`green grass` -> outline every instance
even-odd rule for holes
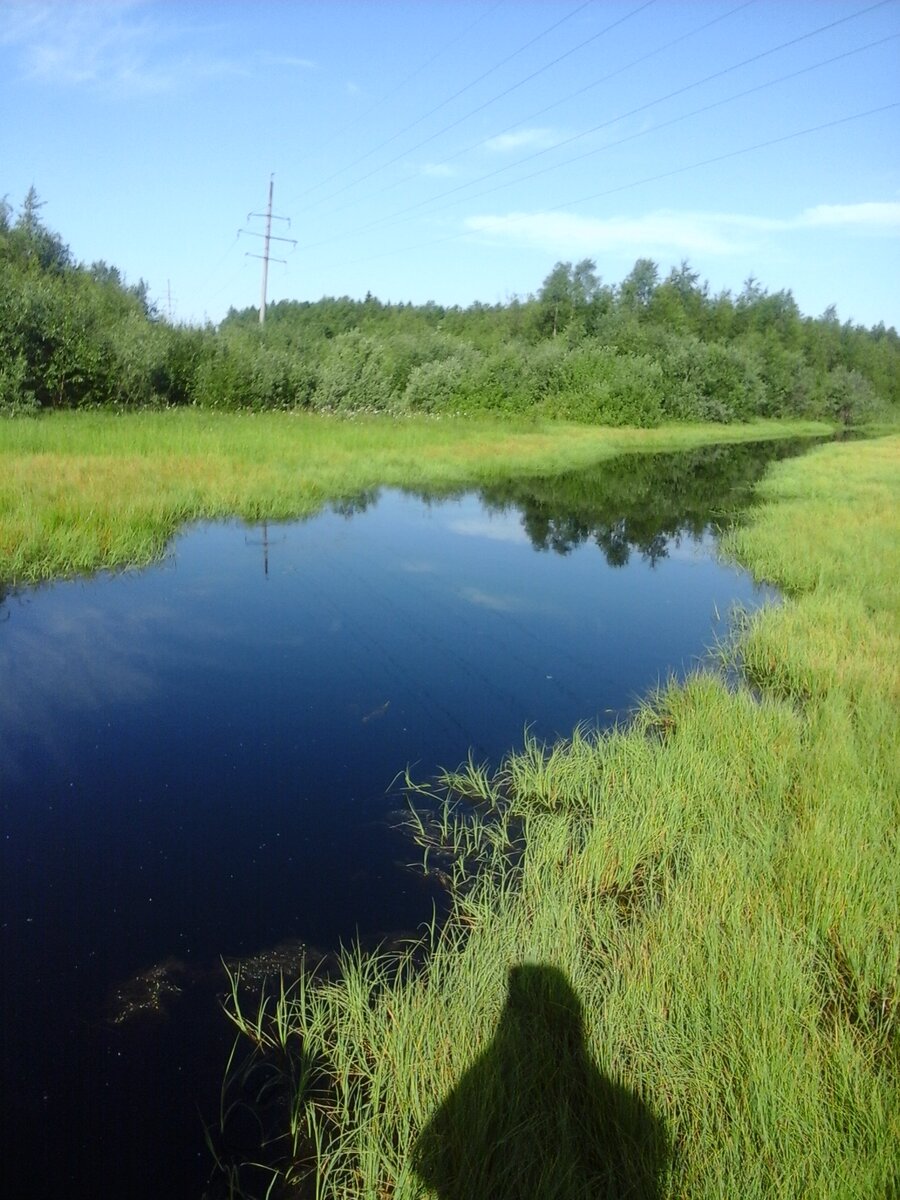
[[[631,727],[597,737],[581,732],[547,751],[530,742],[492,775],[471,763],[430,787],[438,813],[410,818],[430,867],[440,862],[456,883],[452,918],[404,956],[344,954],[343,974],[276,996],[245,1025],[243,1037],[257,1048],[251,1072],[264,1062],[294,1079],[289,1110],[269,1109],[274,1140],[268,1152],[297,1194],[336,1198],[643,1197],[701,1200],[880,1197],[900,1195],[900,810],[900,629],[898,625],[900,438],[827,446],[776,466],[762,487],[766,502],[729,541],[726,549],[787,591],[787,601],[750,619],[731,650],[753,685],[730,688],[716,676],[701,674],[649,701]]]
[[[234,1088],[262,1101],[264,1123],[278,1139],[264,1152],[281,1174],[257,1169],[264,1186],[333,1198],[641,1196],[659,1198],[877,1197],[900,1194],[900,902],[898,896],[900,629],[898,625],[900,438],[828,446],[776,466],[761,488],[765,501],[725,548],[786,591],[788,602],[754,616],[732,649],[753,689],[701,675],[647,703],[631,727],[600,738],[580,732],[549,751],[529,742],[493,775],[472,764],[431,786],[437,799],[410,823],[427,863],[455,883],[452,919],[404,953],[371,957],[347,950],[341,974],[276,993],[247,1016],[239,986],[230,1000],[256,1057],[234,1072],[222,1111],[226,1124]],[[82,413],[0,422],[0,580],[20,582],[152,559],[182,523],[204,516],[284,517],[312,513],[328,500],[382,484],[443,488],[589,465],[615,454],[824,430],[819,426],[683,427],[646,431],[489,422],[337,420],[287,414],[229,416],[168,412],[124,415]]]
[[[152,561],[182,524],[201,518],[285,518],[312,514],[328,501],[380,485],[444,489],[505,479],[517,474],[571,470],[623,452],[687,448],[708,443],[828,432],[822,424],[765,422],[741,426],[681,426],[652,430],[610,429],[522,422],[371,418],[347,421],[306,414],[211,414],[190,410],[128,413],[58,413],[41,418],[0,420],[0,581],[19,583]]]

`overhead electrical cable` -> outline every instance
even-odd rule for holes
[[[421,74],[437,61],[503,4],[504,0],[497,0],[494,4],[480,12],[477,18],[470,23],[454,37],[442,44],[441,48],[428,59],[402,79],[392,88],[381,96],[362,112],[354,115],[352,119],[336,129],[330,130],[327,136],[315,149],[319,149],[358,124],[387,101],[402,91],[405,86]]]
[[[444,191],[439,197],[454,194],[530,162],[606,129],[622,120],[638,115],[654,107],[761,60],[864,15],[887,4],[891,0],[878,0],[874,4],[853,14],[843,17],[723,68],[645,103],[607,119],[588,129],[556,143],[552,146],[542,148],[455,187]],[[422,201],[401,212],[406,213],[429,202]],[[574,159],[553,166],[565,165]],[[534,177],[530,175],[515,180]]]
[[[552,110],[617,77],[663,52],[704,31],[757,2],[757,0],[744,0],[740,4],[644,54],[611,72],[540,109],[533,112],[476,143],[463,148],[444,159],[439,165],[445,165],[489,141],[499,138],[525,124],[545,115]]]
[[[459,198],[466,201],[477,199],[609,150],[758,92],[896,39],[900,34],[892,34],[719,99],[655,125],[635,132],[603,145],[475,193]],[[534,159],[540,154],[532,154],[480,177],[370,222],[354,230],[304,245],[301,249],[313,249],[401,219],[420,208],[446,198]],[[578,137],[583,137],[681,93],[704,82],[722,75],[724,71],[643,105],[639,109],[617,116]],[[433,213],[442,211],[458,202],[454,200],[449,204],[432,210]],[[727,69],[733,71],[751,59]],[[576,141],[575,137],[560,145]]]
[[[645,0],[633,10],[609,24],[599,31],[549,62],[545,64],[435,132],[388,160],[316,201],[313,206],[325,203],[397,162],[463,123],[467,120],[536,78],[586,46],[623,24],[654,4],[658,0]]]
[[[608,83],[608,80],[615,78],[626,71],[630,71],[632,67],[639,66],[648,59],[652,59],[657,54],[661,54],[665,50],[669,50],[680,42],[684,42],[686,38],[693,37],[697,34],[702,34],[703,30],[709,29],[710,25],[714,25],[738,12],[744,8],[749,8],[751,4],[756,4],[756,0],[743,0],[743,4],[740,4],[724,13],[720,13],[719,16],[705,22],[701,25],[697,25],[695,29],[688,30],[687,34],[682,34],[648,52],[647,54],[642,54],[640,58],[634,59],[622,66],[589,84],[573,92],[559,100],[554,101],[545,108],[541,108],[535,113],[531,113],[520,120],[515,121],[495,133],[491,133],[487,138],[482,138],[477,142],[464,146],[461,150],[457,150],[452,154],[436,163],[438,167],[443,167],[465,154],[470,154],[473,150],[477,150],[494,139],[502,137],[504,133],[508,133],[512,130],[549,112],[552,108],[556,108],[561,104],[567,103],[586,92],[598,87],[603,83]],[[383,196],[384,193],[392,191],[396,187],[400,187],[411,179],[415,178],[415,175],[404,175],[402,179],[396,179],[373,193],[376,196]],[[349,208],[353,208],[356,200],[350,200],[347,204],[338,205],[336,209],[331,209],[331,215],[333,216],[339,212],[345,211]],[[499,99],[506,92],[500,92],[500,96],[495,96],[489,103]],[[466,114],[466,116],[472,116],[474,112],[479,112],[479,109],[473,109],[472,112]],[[413,150],[418,149],[418,145],[414,147],[406,152],[411,155]],[[390,163],[384,163],[384,166],[390,166]],[[442,195],[447,193],[439,193],[437,198]],[[454,122],[454,124],[460,124],[460,122]],[[470,184],[475,181],[469,180]],[[439,132],[446,132],[445,129]],[[468,186],[463,184],[461,187]],[[480,106],[483,108],[487,106]]]
[[[443,198],[476,186],[481,183],[598,132],[618,122],[685,93],[847,22],[885,5],[890,0],[877,0],[877,2],[857,12],[841,18],[758,53],[630,110],[619,114],[587,130],[569,137],[549,147],[545,147],[449,189],[445,190],[378,221],[367,224],[363,229],[370,228],[387,220],[409,213]],[[555,165],[563,166],[586,156],[582,155]],[[532,178],[542,171],[531,175],[520,177],[510,183]],[[484,192],[473,194],[470,198],[486,194],[495,189],[489,189]],[[337,235],[329,241],[338,240],[341,235]]]
[[[900,34],[892,34],[862,46],[770,80],[717,100],[648,128],[636,131],[612,142],[608,142],[601,146],[544,167],[465,197],[466,201],[473,200],[570,165],[629,142],[659,131],[732,102],[838,61],[896,39]],[[396,216],[406,216],[411,208]],[[413,207],[420,207],[424,201]],[[438,213],[444,209],[435,209]]]
[[[749,153],[853,122],[900,107],[900,100],[892,102],[773,138],[663,172],[648,176],[552,206],[541,208],[542,212],[554,212],[596,199],[603,198],[649,183],[661,181],[697,169],[732,159]],[[361,257],[334,265],[347,266],[400,254],[405,254],[470,236],[475,231],[464,229],[451,234],[412,245]]]
[[[595,0],[584,0],[579,5],[481,74],[412,122],[402,128],[355,160],[334,172],[323,180],[307,189],[301,196],[324,185],[344,172],[364,161],[424,121],[487,78],[526,50],[595,2]]]
[[[615,122],[637,114],[654,105],[677,96],[740,68],[751,64],[781,50],[786,49],[862,16],[884,6],[894,0],[876,0],[876,2],[854,13],[841,17],[743,60],[645,104],[555,144],[535,151],[531,154],[457,186],[453,191],[462,190],[515,167],[534,158],[550,153],[566,145],[595,133]],[[359,183],[366,181],[379,171],[391,165],[432,139],[428,138],[363,175],[342,186],[313,205],[332,199]],[[636,15],[646,5],[642,5],[622,19]]]
[[[710,157],[679,168],[674,169],[564,202],[545,211],[556,211],[592,200],[616,194],[627,189],[647,183],[667,179],[694,169],[723,162],[747,153],[779,144],[807,135],[835,127],[900,107],[899,100],[824,123],[750,145],[737,150]]]
[[[238,242],[240,237],[240,231],[238,231],[233,240],[219,258],[209,270],[201,286],[201,290],[209,285],[212,280],[219,271],[227,258]]]

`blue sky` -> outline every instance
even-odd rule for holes
[[[618,282],[641,255],[656,259],[663,273],[686,257],[714,289],[738,290],[751,272],[770,290],[791,287],[803,312],[816,315],[833,302],[842,320],[900,325],[900,0],[877,4],[822,0],[625,0],[355,2],[37,3],[0,0],[0,191],[17,207],[32,182],[46,203],[44,217],[83,262],[102,258],[149,282],[152,297],[178,321],[220,320],[229,308],[259,303],[261,242],[238,229],[261,231],[268,184],[274,171],[276,212],[292,219],[272,230],[299,243],[272,245],[288,262],[269,267],[269,300],[336,295],[445,303],[496,302],[535,291],[556,261],[592,257],[605,281]]]

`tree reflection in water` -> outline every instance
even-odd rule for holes
[[[589,469],[556,476],[511,480],[479,489],[483,503],[496,511],[517,510],[522,514],[522,526],[535,548],[564,554],[591,540],[600,548],[610,566],[625,566],[634,551],[653,564],[666,556],[669,540],[685,535],[698,538],[710,530],[725,525],[752,502],[752,489],[770,463],[812,447],[816,442],[807,438],[803,443],[785,440],[705,447],[694,451],[666,454],[632,454],[611,459]]]

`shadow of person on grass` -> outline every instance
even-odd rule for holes
[[[413,1165],[422,1183],[441,1200],[626,1200],[658,1200],[668,1153],[665,1127],[637,1094],[610,1079],[591,1061],[585,1044],[581,1003],[561,970],[545,965],[520,965],[510,970],[507,1001],[492,1042],[436,1110],[413,1149]]]

